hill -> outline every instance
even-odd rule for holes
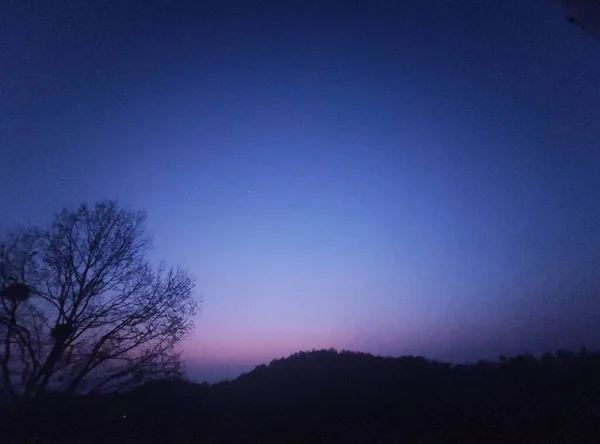
[[[63,401],[54,400],[53,406],[40,406],[27,410],[27,417],[16,420],[6,429],[5,436],[15,438],[18,430],[20,442],[81,442],[82,437],[88,442],[197,442],[201,443],[328,442],[360,443],[415,442],[600,442],[600,354],[585,351],[548,353],[539,358],[527,355],[468,365],[454,365],[411,356],[392,358],[332,349],[296,353],[261,366],[235,379],[210,386],[181,380],[152,382],[132,392],[103,398]]]

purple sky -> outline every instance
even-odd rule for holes
[[[148,210],[156,257],[193,271],[204,301],[194,337],[184,345],[191,376],[212,379],[233,375],[256,364],[303,349],[337,347],[389,355],[418,354],[441,359],[468,360],[526,351],[537,353],[559,347],[600,346],[600,43],[567,22],[560,8],[547,1],[294,2],[64,1],[18,1],[0,7],[0,229],[22,222],[44,223],[59,209],[106,198],[117,199],[125,206]]]

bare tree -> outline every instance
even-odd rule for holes
[[[0,368],[2,389],[16,397],[39,397],[50,391],[86,393],[113,390],[155,378],[179,375],[183,367],[177,347],[183,337],[190,334],[198,305],[193,295],[194,284],[188,273],[180,269],[168,269],[162,264],[154,268],[145,257],[152,243],[145,234],[145,213],[122,210],[114,201],[104,201],[91,208],[83,204],[74,212],[64,211],[56,216],[49,230],[29,229],[10,234],[0,246]]]

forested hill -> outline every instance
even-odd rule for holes
[[[15,437],[18,430],[22,442],[99,442],[229,442],[233,443],[296,442],[390,443],[395,442],[600,442],[600,354],[586,351],[549,353],[539,357],[524,355],[469,365],[455,365],[427,360],[421,357],[384,358],[362,353],[330,350],[300,352],[259,367],[235,379],[210,386],[181,380],[152,382],[129,393],[107,397],[66,401],[54,400],[48,409],[39,405],[18,420],[13,418],[5,433],[5,437]]]

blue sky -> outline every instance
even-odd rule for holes
[[[204,301],[195,335],[184,345],[191,375],[214,378],[301,349],[330,346],[393,355],[409,353],[444,359],[468,360],[510,353],[598,345],[600,227],[600,44],[566,21],[558,6],[544,1],[447,2],[430,0],[421,2],[135,2],[22,2],[8,6],[1,15],[0,163],[0,227],[6,228],[22,222],[44,223],[59,209],[110,197],[129,207],[147,210],[155,245],[154,256],[194,272]]]

